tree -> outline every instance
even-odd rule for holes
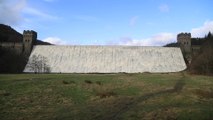
[[[213,37],[211,33],[209,31],[209,33],[204,39],[205,42],[202,44],[201,48],[200,53],[192,58],[192,62],[190,66],[190,70],[192,73],[203,74],[209,75],[213,75]]]
[[[207,36],[208,39],[212,38],[213,36],[211,32],[209,32]]]
[[[33,55],[29,60],[27,65],[26,68],[28,68],[35,73],[47,73],[51,72],[49,65],[47,64],[48,62],[47,58],[43,56],[39,55]]]
[[[180,46],[179,43],[175,42],[173,43],[169,43],[163,46],[164,47],[179,47]]]

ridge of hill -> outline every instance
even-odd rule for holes
[[[0,42],[22,42],[23,40],[23,35],[18,32],[10,26],[2,24],[0,24]],[[35,46],[36,45],[51,45],[50,43],[39,40],[36,40]]]

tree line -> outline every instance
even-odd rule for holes
[[[190,65],[189,68],[190,72],[193,73],[198,74],[213,75],[213,35],[210,31],[202,40],[202,43],[199,53],[193,56],[192,55],[192,60]]]

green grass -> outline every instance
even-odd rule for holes
[[[92,120],[96,119],[101,120],[139,120],[143,119],[147,120],[152,119],[157,120],[161,119],[196,120],[208,120],[213,119],[213,77],[207,76],[190,75],[186,73],[153,74],[152,74],[145,73],[143,74],[0,74],[0,119],[5,120],[26,120],[24,119],[37,120],[55,119],[64,120]]]

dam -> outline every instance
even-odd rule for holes
[[[186,69],[186,65],[180,48],[162,47],[137,46],[113,46],[79,45],[68,46],[50,45],[36,45],[33,49],[31,54],[29,58],[28,64],[30,64],[29,61],[35,56],[41,56],[47,59],[46,63],[50,69],[50,73],[141,73],[145,72],[156,73],[160,73],[177,72],[182,71]],[[24,72],[30,73],[35,72],[31,68],[26,65]]]

